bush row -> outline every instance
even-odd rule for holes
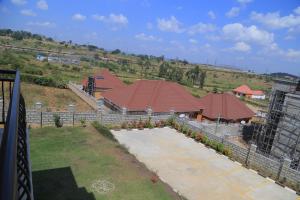
[[[114,136],[109,129],[105,126],[96,121],[94,121],[93,123],[92,121],[92,126],[101,134],[111,140],[116,141],[115,137]]]
[[[66,88],[67,86],[67,85],[63,80],[56,78],[55,79],[51,77],[38,76],[27,74],[22,74],[21,76],[21,80],[23,81],[32,83],[44,86],[47,86],[61,88]]]
[[[186,125],[182,125],[178,123],[173,119],[171,126],[178,131],[181,132],[188,137],[190,137],[194,139],[195,141],[203,143],[203,144],[216,150],[216,151],[229,157],[231,157],[232,153],[231,149],[229,147],[223,146],[225,145],[221,143],[213,140],[211,140],[204,134],[200,132],[197,132],[192,130],[188,127]]]

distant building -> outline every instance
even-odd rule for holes
[[[212,121],[221,120],[219,121],[232,122],[239,122],[243,121],[247,122],[256,114],[246,106],[246,104],[241,101],[233,95],[228,93],[224,93],[220,94],[211,93],[201,98],[200,98],[199,102],[203,105],[204,110],[201,118],[198,118],[198,120],[202,120],[206,119]]]
[[[53,55],[49,55],[47,59],[48,59],[48,62],[60,63],[65,64],[72,64],[79,65],[80,63],[80,59],[74,56],[61,56]]]
[[[98,99],[102,96],[102,93],[112,89],[121,88],[119,87],[124,87],[125,85],[119,78],[111,73],[110,72],[108,69],[104,69],[90,77],[90,82],[92,82],[93,82],[93,89],[92,89],[97,100]],[[88,89],[89,79],[88,77],[83,80],[82,81],[83,88],[87,93]],[[91,77],[93,80],[91,81]]]
[[[159,80],[139,80],[132,84],[121,88],[114,89],[110,91],[103,93],[104,104],[113,110],[122,112],[125,108],[127,113],[131,114],[140,113],[147,113],[150,109],[152,113],[168,113],[172,112],[177,113],[185,113],[190,117],[195,118],[199,115],[201,115],[203,107],[196,97],[192,96],[189,92],[184,89],[184,87],[176,83],[167,81]]]
[[[47,57],[41,54],[37,54],[36,59],[40,61],[43,61],[47,59]]]
[[[233,93],[238,97],[243,97],[255,99],[265,99],[265,95],[263,91],[259,90],[252,90],[249,86],[245,85],[242,85],[233,90]]]

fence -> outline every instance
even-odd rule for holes
[[[300,171],[295,170],[291,168],[291,159],[286,158],[281,161],[274,160],[263,155],[258,152],[256,145],[252,144],[249,148],[245,148],[233,143],[225,138],[220,137],[210,133],[205,130],[188,123],[186,121],[176,118],[176,121],[181,124],[184,124],[194,131],[200,132],[204,134],[208,139],[222,143],[226,146],[231,148],[232,152],[232,159],[236,160],[248,168],[256,170],[260,175],[271,178],[277,181],[278,183],[286,185],[291,187],[300,193]]]

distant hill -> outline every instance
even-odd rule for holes
[[[292,74],[281,72],[277,72],[275,73],[271,73],[270,76],[276,78],[281,78],[296,79],[300,77]]]

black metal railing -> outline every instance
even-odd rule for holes
[[[20,75],[19,71],[7,70],[0,70],[1,94],[1,114],[2,118],[0,122],[4,125],[0,147],[0,200],[33,200],[33,194],[31,170],[29,147],[29,138],[28,131],[26,128],[26,112],[24,99],[20,91]],[[7,107],[5,101],[8,105]]]

